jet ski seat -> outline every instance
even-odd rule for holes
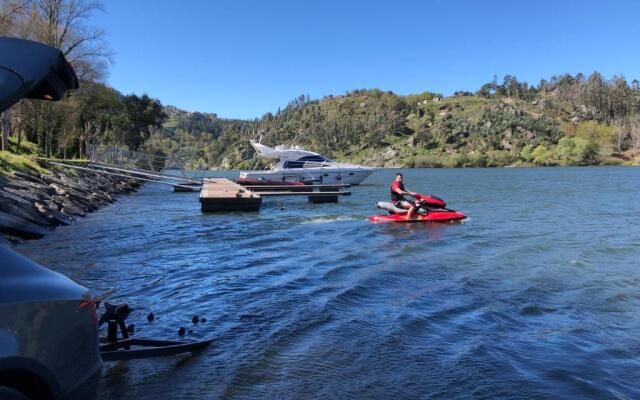
[[[397,207],[390,202],[378,202],[376,205],[378,208],[389,211],[390,213],[399,214],[403,214],[407,212],[408,210],[400,208]]]

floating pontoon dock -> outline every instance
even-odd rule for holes
[[[201,208],[203,212],[230,211],[256,211],[260,208],[263,196],[308,196],[309,201],[314,203],[337,202],[339,196],[349,196],[351,192],[340,191],[341,186],[335,185],[307,185],[293,186],[289,185],[255,186],[242,186],[228,179],[219,178],[204,179],[200,197]]]
[[[228,179],[220,178],[210,178],[204,180],[199,199],[201,204],[201,208],[202,212],[230,211],[258,211],[262,203],[262,197],[258,194],[250,191],[235,183]]]

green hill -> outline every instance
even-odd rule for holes
[[[164,107],[168,118],[161,129],[152,134],[143,147],[148,151],[178,152],[194,166],[212,168],[241,168],[262,167],[262,161],[256,157],[249,145],[249,139],[260,139],[266,145],[297,144],[339,160],[384,167],[476,167],[538,165],[577,165],[637,163],[640,144],[640,90],[635,80],[631,87],[617,77],[606,82],[595,72],[588,80],[581,76],[560,75],[533,88],[508,76],[501,86],[495,82],[485,85],[476,93],[460,92],[450,98],[428,92],[418,95],[402,96],[379,90],[358,90],[339,96],[328,96],[316,101],[302,95],[274,114],[268,113],[256,120],[234,120],[218,118],[215,114],[185,112],[174,107]]]

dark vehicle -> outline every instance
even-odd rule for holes
[[[102,368],[102,361],[99,350],[96,304],[90,300],[88,289],[59,274],[33,262],[0,243],[0,399],[23,400],[94,399],[97,395]],[[61,98],[66,90],[77,88],[78,82],[75,73],[59,50],[37,43],[20,39],[0,38],[0,111],[3,111],[22,98],[57,100]]]

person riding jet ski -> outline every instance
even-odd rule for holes
[[[403,174],[398,172],[396,175],[394,180],[391,184],[391,201],[393,205],[399,208],[406,209],[408,210],[406,217],[408,220],[413,218],[416,210],[416,205],[414,202],[406,200],[404,197],[405,195],[416,196],[417,193],[406,190],[403,183]]]

